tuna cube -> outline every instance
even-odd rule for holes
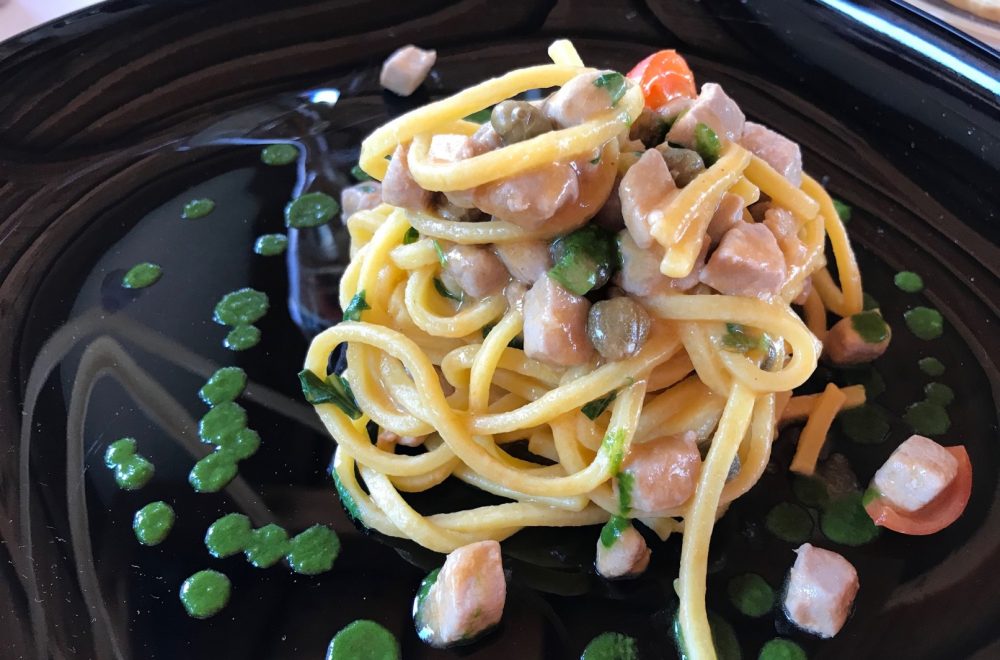
[[[952,483],[958,473],[958,459],[939,444],[921,435],[913,435],[896,448],[887,461],[875,474],[873,484],[890,505],[901,511],[910,512],[917,511],[931,502]]]
[[[887,349],[891,339],[891,329],[881,318],[880,314],[873,309],[842,319],[832,326],[824,341],[824,352],[833,363],[839,365],[852,365],[870,362],[881,356]]]
[[[503,614],[506,592],[506,584],[502,566],[500,547],[496,541],[489,540],[470,544],[459,548],[449,554],[434,583],[423,597],[418,595],[415,610],[416,626],[421,639],[435,647],[445,647],[469,640],[497,625]]]
[[[805,543],[796,550],[797,556],[790,572],[784,603],[784,608],[790,620],[805,631],[827,639],[838,633],[846,621],[859,587],[859,580],[855,568],[840,554]]]
[[[546,274],[535,282],[523,297],[524,324],[523,328],[524,350],[528,357],[561,366],[573,366],[585,363],[590,359],[594,351],[586,330],[590,302],[585,298],[572,294]]]
[[[700,94],[688,111],[676,120],[668,133],[667,138],[669,142],[691,148],[695,146],[694,130],[698,123],[702,123],[712,129],[722,140],[739,141],[744,129],[745,117],[739,107],[724,91],[722,87],[715,83],[707,83],[702,86]]]
[[[382,87],[401,96],[409,96],[419,87],[426,78],[436,61],[436,52],[432,50],[424,50],[412,45],[408,45],[398,49],[389,56],[383,64],[380,76],[380,83]]]
[[[761,224],[739,223],[726,233],[702,270],[700,277],[701,282],[726,295],[757,297],[767,301],[780,291],[786,277],[786,266],[784,257],[771,231]]]
[[[603,577],[611,579],[636,576],[645,571],[649,564],[651,552],[641,534],[629,524],[614,541],[610,547],[605,546],[602,539],[598,539],[595,565],[598,573]]]
[[[769,164],[773,168],[796,186],[800,186],[802,178],[802,157],[799,145],[782,135],[762,125],[751,122],[745,122],[743,134],[739,141],[741,145]]]

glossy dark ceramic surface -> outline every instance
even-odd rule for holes
[[[608,585],[590,575],[595,530],[526,533],[504,544],[511,590],[502,628],[481,643],[453,653],[432,651],[415,639],[408,609],[419,579],[441,558],[403,543],[392,545],[357,532],[338,503],[326,471],[332,445],[299,397],[295,378],[309,333],[340,315],[331,294],[343,265],[344,236],[333,227],[294,233],[287,261],[252,254],[254,236],[281,229],[281,207],[298,189],[336,191],[346,183],[360,138],[392,113],[514,67],[543,60],[545,47],[556,36],[570,36],[590,64],[625,69],[652,49],[671,45],[686,53],[700,79],[721,81],[751,117],[772,124],[803,144],[807,169],[856,207],[850,234],[859,247],[867,285],[896,329],[892,350],[877,364],[891,388],[880,402],[896,414],[917,398],[926,378],[915,368],[916,357],[935,354],[949,366],[943,380],[957,391],[948,438],[968,444],[977,476],[966,516],[943,534],[917,539],[885,534],[871,546],[841,550],[860,568],[862,589],[852,621],[834,641],[818,642],[791,630],[781,617],[743,618],[724,599],[727,577],[752,569],[778,586],[793,558],[792,546],[769,537],[759,521],[771,505],[788,497],[788,478],[777,469],[727,514],[717,529],[709,584],[711,608],[733,624],[748,659],[775,634],[794,636],[814,658],[943,658],[1000,656],[1000,544],[997,339],[1000,259],[1000,116],[997,55],[897,5],[770,1],[497,3],[477,2],[110,2],[0,44],[0,539],[0,656],[72,658],[321,658],[332,634],[354,618],[375,618],[399,635],[404,657],[575,658],[593,634],[614,629],[638,636],[643,658],[673,657],[670,626],[679,542],[656,547],[654,566],[640,582]],[[223,494],[195,495],[185,480],[194,459],[207,451],[197,440],[196,421],[205,410],[195,395],[207,373],[226,363],[242,365],[252,377],[246,405],[264,446]],[[209,522],[235,509],[297,531],[318,521],[335,525],[345,545],[333,572],[319,577],[292,576],[286,568],[251,569],[241,557],[214,561],[200,541]],[[224,329],[211,322],[211,308],[222,294],[244,285],[266,290],[273,301],[261,346],[238,355],[221,348]],[[407,103],[379,92],[376,67],[391,49],[410,41],[437,48],[440,60],[426,88]],[[182,579],[203,567],[224,570],[235,582],[231,605],[207,622],[187,618],[176,596]],[[152,484],[134,494],[117,491],[101,457],[108,442],[132,434],[158,469]],[[129,521],[135,509],[162,498],[178,509],[178,525],[164,544],[151,550],[136,544]],[[915,304],[933,304],[946,315],[946,337],[928,344],[912,337],[901,324],[901,312]],[[836,439],[864,481],[908,431],[897,420],[887,444],[864,448]],[[304,145],[308,162],[278,169],[259,164],[259,148],[238,143],[285,139]],[[164,279],[148,290],[128,293],[117,285],[125,268],[148,259],[164,266]],[[891,274],[903,268],[918,270],[929,284],[925,296],[908,296],[892,288]],[[204,195],[218,202],[215,213],[198,221],[179,220],[184,201]],[[775,450],[774,464],[787,466],[792,444],[784,437]],[[340,101],[327,105],[315,90],[338,88]],[[447,494],[418,500],[427,511],[441,506]]]

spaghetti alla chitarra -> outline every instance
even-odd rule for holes
[[[643,570],[642,551],[625,571],[600,563],[618,539],[630,538],[636,520],[661,538],[684,533],[678,581],[679,622],[690,658],[714,657],[704,598],[709,544],[716,518],[759,481],[780,423],[806,421],[793,469],[810,474],[836,411],[864,403],[861,386],[806,396],[791,395],[815,370],[827,336],[827,311],[846,318],[863,312],[860,275],[844,228],[827,192],[802,171],[798,146],[768,128],[750,123],[720,87],[706,83],[698,94],[684,59],[669,50],[650,57],[628,75],[586,68],[569,42],[559,41],[549,50],[553,63],[515,70],[393,119],[370,135],[362,144],[360,166],[381,183],[381,198],[350,213],[351,260],[339,288],[346,319],[314,338],[302,373],[331,392],[315,408],[337,444],[334,467],[338,490],[350,510],[364,526],[445,553],[478,541],[505,539],[524,527],[606,525],[598,545],[598,569],[610,577]],[[510,502],[424,517],[401,494],[430,489],[452,476]],[[327,374],[332,352],[346,343],[346,367],[341,377]],[[535,460],[514,457],[504,447],[524,439]],[[520,94],[557,87],[541,101],[515,101]],[[493,106],[491,120],[481,125],[462,118]],[[830,240],[839,284],[826,268],[826,241]],[[421,446],[423,451],[396,452],[398,445]],[[854,356],[849,336],[838,349]]]

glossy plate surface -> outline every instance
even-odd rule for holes
[[[996,55],[898,5],[764,0],[635,3],[490,1],[381,3],[290,0],[282,3],[113,1],[0,44],[0,536],[0,656],[9,657],[102,658],[322,658],[331,635],[353,619],[374,618],[398,635],[405,657],[572,658],[600,631],[616,630],[637,636],[643,658],[674,657],[671,629],[679,539],[656,547],[651,571],[635,583],[604,583],[591,574],[595,529],[523,533],[503,545],[511,583],[504,622],[496,633],[470,648],[440,653],[419,643],[410,620],[410,602],[421,578],[441,557],[358,532],[343,512],[326,471],[333,445],[299,395],[296,378],[310,333],[340,318],[333,292],[346,257],[345,235],[339,224],[292,233],[288,258],[253,255],[254,237],[283,229],[282,206],[304,189],[335,193],[348,182],[359,141],[387,117],[511,68],[541,61],[552,38],[572,37],[588,64],[625,70],[654,48],[673,47],[686,53],[700,81],[720,81],[751,118],[773,125],[804,145],[806,168],[855,209],[851,229],[867,284],[895,331],[892,348],[876,365],[889,390],[877,400],[894,418],[887,443],[858,446],[836,431],[834,449],[847,454],[863,483],[909,431],[899,416],[928,382],[915,360],[932,354],[948,366],[940,380],[955,390],[947,443],[966,443],[976,472],[971,504],[958,523],[938,535],[913,539],[887,533],[862,548],[838,547],[813,530],[813,542],[842,551],[859,569],[862,587],[852,618],[838,638],[824,643],[794,631],[779,613],[752,620],[738,613],[725,597],[728,578],[752,570],[780,589],[794,547],[765,532],[762,519],[775,503],[792,499],[786,468],[794,444],[788,433],[777,442],[771,469],[752,493],[732,507],[717,527],[709,579],[709,608],[732,625],[747,659],[776,634],[795,638],[813,658],[914,658],[997,657],[1000,613],[1000,445],[997,440],[1000,267],[1000,85]],[[244,404],[264,443],[230,487],[216,495],[196,495],[186,481],[193,462],[209,450],[197,440],[197,419],[206,412],[196,393],[207,375],[222,365],[240,365],[251,377]],[[334,525],[344,544],[333,572],[316,577],[295,576],[286,568],[252,569],[242,557],[213,560],[201,541],[208,523],[231,511],[244,511],[258,526],[275,520],[294,533],[318,522]],[[270,294],[261,345],[241,354],[226,350],[211,311],[222,294],[246,285]],[[397,46],[411,42],[438,49],[438,64],[426,87],[406,102],[380,93],[377,66]],[[188,618],[176,597],[181,581],[203,567],[224,571],[234,582],[231,604],[205,622]],[[153,482],[138,492],[120,492],[102,458],[109,442],[132,435],[157,469]],[[130,529],[133,511],[156,498],[172,502],[178,514],[176,528],[161,546],[142,548]],[[937,307],[945,317],[944,337],[927,343],[909,334],[901,315],[916,304]],[[164,277],[150,289],[129,293],[118,284],[125,269],[142,260],[161,264]],[[259,161],[260,144],[284,140],[299,143],[305,155],[298,164],[270,168]],[[902,269],[920,272],[928,286],[923,294],[906,294],[893,287],[892,275]],[[182,205],[200,196],[215,199],[216,211],[201,220],[181,220]],[[464,491],[451,488],[416,502],[423,511],[439,510]]]

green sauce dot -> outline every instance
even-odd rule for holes
[[[136,453],[136,440],[132,438],[122,438],[109,445],[105,455],[105,463],[110,469],[134,456]]]
[[[943,406],[946,406],[953,402],[955,395],[951,387],[941,383],[933,382],[926,385],[924,390],[927,401]]]
[[[782,501],[770,510],[765,519],[765,527],[779,539],[793,543],[800,543],[808,540],[812,532],[813,522],[808,512],[799,505]]]
[[[946,433],[950,427],[950,419],[945,408],[939,404],[929,401],[922,401],[911,405],[906,410],[903,416],[904,421],[912,427],[915,432],[924,436],[939,435]]]
[[[890,423],[881,408],[870,404],[865,404],[855,408],[843,411],[837,417],[838,423],[841,429],[848,438],[859,444],[879,444],[885,440],[890,430]]]
[[[843,378],[846,385],[855,385],[859,384],[863,386],[865,390],[866,399],[871,399],[878,396],[886,391],[886,385],[884,379],[879,371],[871,367],[864,368],[845,368],[843,371]]]
[[[232,441],[238,433],[247,426],[247,415],[245,409],[235,402],[229,401],[221,403],[213,408],[199,420],[199,435],[202,441],[209,444],[221,445]]]
[[[868,311],[878,309],[880,305],[879,301],[872,296],[868,292],[863,292],[863,310]]]
[[[180,600],[190,616],[201,619],[210,617],[216,614],[224,608],[229,600],[231,592],[231,582],[225,575],[213,570],[204,570],[196,573],[185,580],[180,589]]]
[[[206,533],[204,541],[209,553],[217,558],[223,558],[231,556],[244,550],[249,542],[252,530],[249,519],[243,514],[233,513],[220,518],[210,525]]]
[[[197,461],[189,474],[189,483],[198,493],[213,493],[219,491],[235,478],[237,471],[237,465],[236,458],[229,451],[218,450]]]
[[[247,561],[258,568],[268,568],[276,563],[287,554],[289,546],[288,534],[281,526],[270,524],[252,531],[248,542],[244,550]]]
[[[940,337],[943,331],[943,319],[940,313],[934,309],[920,306],[909,310],[904,313],[904,319],[908,327],[913,334],[919,338],[925,340],[931,340]]]
[[[326,656],[326,660],[399,660],[401,653],[399,643],[390,631],[371,620],[359,620],[351,623],[338,632],[330,642]]]
[[[161,501],[148,504],[136,512],[133,521],[133,530],[139,542],[147,546],[155,546],[162,542],[167,536],[171,530],[175,521],[175,513],[171,506]]]
[[[916,293],[922,291],[924,284],[922,278],[916,273],[908,271],[903,271],[896,274],[894,278],[895,285],[902,291],[910,293]]]
[[[195,219],[203,217],[211,213],[215,207],[215,201],[206,198],[189,201],[184,207],[182,214],[182,218],[187,219]]]
[[[926,374],[935,377],[939,377],[945,373],[945,366],[939,359],[932,357],[927,357],[919,359],[918,364],[919,368]]]
[[[823,508],[829,502],[829,496],[826,484],[822,480],[815,477],[800,475],[795,475],[792,484],[792,490],[798,500],[804,505],[808,507],[819,509]]]
[[[871,311],[865,311],[855,314],[850,317],[852,327],[865,342],[875,344],[881,343],[889,337],[889,328],[879,313],[873,310]]]
[[[740,660],[742,656],[740,646],[732,626],[725,620],[713,613],[708,612],[708,620],[713,644],[717,660]],[[682,660],[686,660],[690,658],[680,626],[679,619],[675,612],[673,623],[674,638]]]
[[[292,538],[289,544],[287,559],[293,571],[300,574],[313,575],[329,571],[338,555],[340,548],[340,540],[334,531],[322,525],[315,525]]]
[[[162,274],[162,270],[160,266],[149,262],[144,262],[136,265],[127,271],[122,280],[122,286],[129,289],[140,289],[150,286],[159,280]]]
[[[586,646],[581,656],[581,660],[637,660],[638,654],[636,640],[629,636],[616,632],[604,632],[593,638]]]
[[[255,430],[246,428],[241,430],[233,437],[224,441],[220,446],[223,449],[231,453],[236,460],[246,460],[255,454],[259,449],[261,442],[260,436]]]
[[[741,613],[751,617],[759,617],[769,612],[773,608],[775,597],[774,591],[770,586],[761,576],[752,573],[734,577],[730,580],[727,591],[731,602]]]
[[[330,221],[340,210],[339,204],[329,195],[319,192],[305,194],[289,203],[285,209],[285,217],[287,226],[295,228],[304,228],[320,226]]]
[[[266,294],[251,288],[245,288],[229,293],[222,297],[214,309],[214,320],[221,325],[240,326],[252,324],[264,316],[269,308],[269,301]]]
[[[268,234],[258,237],[254,245],[254,252],[259,255],[266,256],[276,256],[285,252],[288,244],[288,237],[284,234]]]
[[[792,641],[786,639],[776,638],[767,642],[762,648],[757,660],[807,660],[807,656],[805,652],[799,645]]]
[[[250,325],[242,325],[236,327],[228,333],[224,341],[224,345],[228,350],[239,351],[247,350],[258,344],[261,338],[261,331],[256,326]]]
[[[862,493],[858,492],[846,495],[829,503],[822,513],[820,519],[820,526],[823,533],[829,539],[834,542],[850,546],[859,546],[874,540],[878,535],[878,529],[864,509]]]
[[[155,470],[154,465],[142,456],[137,455],[127,459],[115,467],[115,475],[116,481],[120,488],[131,491],[140,489],[146,485],[153,477]]]
[[[281,166],[289,164],[296,161],[298,157],[298,150],[294,145],[285,143],[268,145],[261,152],[261,161],[265,164],[271,166]]]
[[[199,392],[199,398],[209,406],[216,406],[220,404],[233,401],[241,395],[247,385],[247,376],[244,370],[238,367],[225,367],[216,371],[208,380]]]

